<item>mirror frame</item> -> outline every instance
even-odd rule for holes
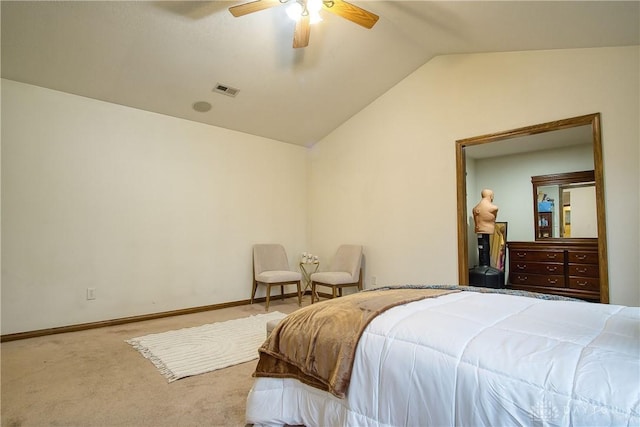
[[[583,171],[564,173],[560,173],[537,176],[531,176],[533,194],[534,226],[534,240],[538,241],[569,241],[584,240],[585,238],[559,237],[540,237],[539,224],[537,220],[539,214],[538,209],[538,188],[553,185],[558,185],[562,190],[562,186],[570,185],[574,184],[591,183],[595,186],[595,173],[593,169],[587,171]],[[592,238],[586,238],[587,240]]]
[[[524,127],[506,131],[458,140],[456,142],[456,166],[457,200],[458,267],[459,285],[469,285],[468,248],[467,201],[466,176],[466,162],[465,147],[483,144],[525,136],[586,125],[590,125],[592,130],[594,171],[595,177],[598,241],[599,274],[600,278],[600,303],[609,303],[607,240],[606,231],[603,168],[600,113],[586,115]]]

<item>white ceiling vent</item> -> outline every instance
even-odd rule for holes
[[[233,88],[229,86],[220,84],[218,83],[212,91],[217,92],[231,97],[235,97],[239,91],[239,89]]]

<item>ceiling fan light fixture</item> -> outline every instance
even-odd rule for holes
[[[295,1],[290,5],[286,8],[286,12],[289,18],[295,21],[298,21],[302,15],[304,10],[302,5],[297,1]]]
[[[310,29],[310,25],[322,21],[320,14],[320,10],[324,8],[328,12],[346,19],[365,28],[370,29],[375,25],[379,18],[379,16],[344,0],[254,0],[246,3],[230,7],[229,10],[233,16],[238,17],[251,13],[278,6],[287,3],[286,13],[290,18],[296,22],[295,27],[293,41],[293,48],[303,48],[309,45]]]
[[[309,16],[310,24],[321,22],[323,18],[319,15],[323,5],[323,0],[296,0],[289,5],[286,9],[286,12],[289,18],[297,22],[302,16]]]
[[[323,1],[321,0],[307,0],[306,6],[310,14],[317,13],[321,10],[323,5]]]
[[[310,24],[314,24],[318,23],[322,21],[322,17],[320,16],[319,11],[311,11],[309,12]]]

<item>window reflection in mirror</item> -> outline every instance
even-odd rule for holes
[[[559,186],[555,185],[538,187],[537,193],[538,197],[538,238],[597,238],[596,196],[595,183],[584,185],[575,185]],[[572,228],[572,212],[574,217]]]
[[[597,223],[595,189],[595,183],[588,186],[578,186],[574,188],[567,188],[563,189],[563,233],[561,237],[590,238],[597,238]]]
[[[598,237],[597,224],[597,213],[594,171],[587,171],[536,176],[531,177],[534,193],[534,204],[535,232],[536,240],[552,238],[594,238]]]

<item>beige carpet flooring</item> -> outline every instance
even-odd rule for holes
[[[256,365],[254,361],[169,383],[150,362],[124,340],[129,338],[264,313],[264,303],[243,306],[90,330],[2,343],[0,347],[1,369],[1,427],[54,426],[100,427],[125,426],[130,427],[155,426],[189,427],[194,426],[244,426],[246,398],[254,380],[251,376]],[[276,299],[271,300],[270,311],[289,313],[298,308],[296,297],[284,300]],[[303,306],[310,304],[310,296],[304,296]]]

